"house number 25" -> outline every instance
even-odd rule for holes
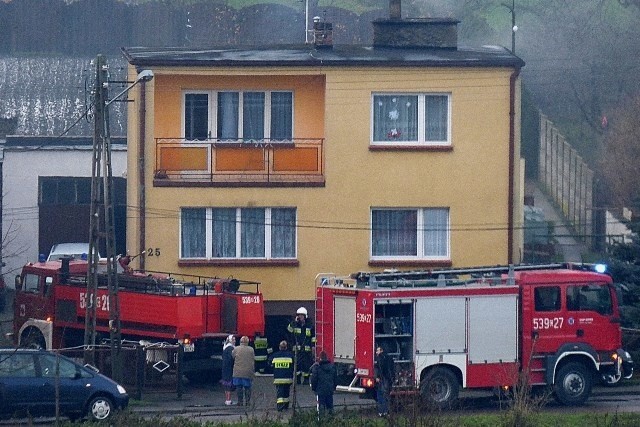
[[[148,248],[146,252],[146,254],[148,257],[157,256],[155,257],[160,256],[161,252],[160,253],[160,248]]]

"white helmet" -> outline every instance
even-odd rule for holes
[[[301,307],[297,310],[296,314],[298,315],[301,314],[305,316],[305,318],[308,314],[307,309],[305,307]]]

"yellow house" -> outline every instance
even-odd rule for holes
[[[128,145],[128,249],[146,254],[140,259],[140,268],[259,281],[266,301],[267,328],[291,316],[300,305],[305,305],[313,318],[314,280],[318,272],[343,274],[388,268],[417,269],[505,264],[519,261],[522,247],[523,166],[520,159],[520,69],[525,63],[504,48],[490,47],[468,49],[457,47],[457,21],[450,19],[391,20],[374,21],[374,46],[331,46],[331,24],[316,22],[313,45],[206,49],[170,48],[123,48],[131,78],[147,68],[155,74],[153,80],[138,85],[130,94]]]

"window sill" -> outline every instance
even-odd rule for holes
[[[433,268],[450,267],[453,265],[451,260],[369,260],[368,265],[372,267],[395,268],[411,267],[424,268]]]
[[[295,267],[299,266],[299,260],[295,259],[272,259],[268,260],[264,259],[221,259],[217,260],[209,259],[197,259],[192,260],[186,259],[181,259],[177,262],[179,267],[211,266],[231,266],[254,267],[260,267],[264,266],[269,267]]]
[[[437,152],[449,152],[453,151],[453,146],[449,145],[411,145],[389,144],[369,144],[369,151],[414,151]]]

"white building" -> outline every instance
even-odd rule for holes
[[[2,259],[6,265],[2,269],[7,285],[13,286],[12,277],[26,262],[37,261],[40,253],[47,253],[52,244],[62,242],[89,241],[89,217],[91,197],[92,155],[92,139],[88,137],[51,137],[7,136],[4,151],[4,160],[2,166]],[[126,215],[126,138],[112,138],[112,153],[111,160],[115,191],[114,207],[117,251],[124,252]]]

